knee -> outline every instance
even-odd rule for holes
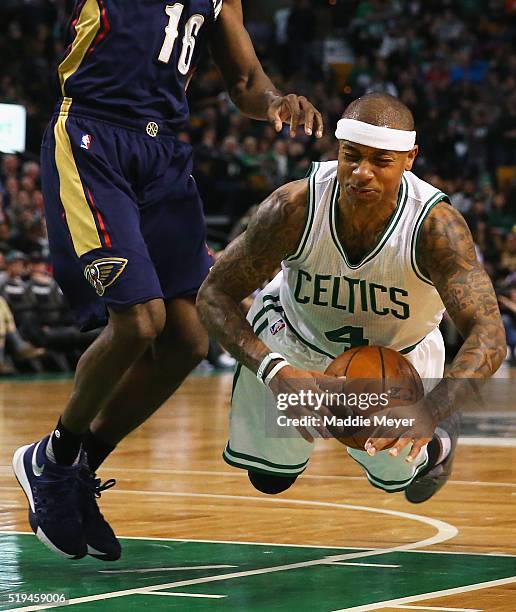
[[[261,473],[249,470],[248,475],[250,481],[254,488],[263,493],[272,495],[280,493],[290,488],[297,478],[297,476],[280,476]]]
[[[178,326],[177,321],[174,317],[166,326],[164,331],[156,345],[156,357],[165,369],[170,365],[175,369],[179,362],[188,369],[192,369],[198,365],[207,355],[209,346],[209,341],[207,333],[203,326],[199,323],[197,319],[185,321],[185,326]]]
[[[202,336],[193,336],[186,338],[171,337],[165,334],[159,340],[155,356],[161,370],[166,373],[177,370],[178,366],[182,369],[188,372],[192,370],[206,357],[208,349],[208,340]]]
[[[209,345],[208,335],[203,331],[194,335],[188,339],[181,342],[180,347],[181,352],[186,360],[194,367],[200,363],[207,356]]]
[[[113,326],[113,333],[115,337],[122,338],[127,342],[134,344],[149,344],[156,340],[163,331],[165,324],[166,314],[164,305],[161,300],[153,300],[147,303],[135,305],[121,312],[111,315],[110,320]]]

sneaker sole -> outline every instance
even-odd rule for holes
[[[29,503],[29,523],[36,536],[47,548],[63,557],[74,560],[83,558],[87,554],[75,555],[71,555],[63,551],[55,546],[41,528],[37,524],[35,513],[34,501],[30,484],[27,478],[24,465],[24,458],[25,452],[33,445],[30,444],[19,448],[15,452],[12,461],[12,466],[13,472]]]
[[[88,544],[88,550],[87,554],[92,557],[105,562],[113,562],[119,560],[121,556],[121,551],[115,555],[110,555],[107,553],[96,550],[96,549]]]

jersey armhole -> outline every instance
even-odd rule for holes
[[[292,262],[301,258],[307,242],[313,222],[315,213],[315,178],[321,162],[312,162],[309,170],[307,173],[308,180],[307,201],[306,207],[304,229],[300,240],[295,250],[284,258],[284,261]]]
[[[417,251],[420,239],[422,227],[425,220],[436,205],[443,201],[450,203],[450,201],[447,195],[441,192],[437,192],[431,199],[426,202],[417,220],[411,243],[411,263],[414,272],[419,279],[429,285],[434,286],[432,280],[422,272],[417,263]]]

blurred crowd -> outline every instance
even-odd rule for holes
[[[233,236],[244,227],[251,208],[282,183],[305,176],[311,161],[335,159],[338,151],[333,128],[349,102],[367,91],[385,91],[400,97],[415,114],[420,152],[414,171],[449,195],[454,206],[463,213],[476,241],[479,253],[497,288],[512,354],[516,345],[516,0],[313,0],[244,2],[246,25],[265,68],[281,91],[305,94],[322,111],[327,129],[320,141],[299,132],[296,138],[289,137],[287,128],[278,136],[270,125],[243,118],[229,100],[219,74],[208,57],[190,83],[191,128],[178,136],[192,144],[196,153],[195,175],[209,218],[223,219],[222,232],[215,233],[221,246],[229,232]],[[67,0],[3,0],[0,9],[0,102],[24,103],[28,111],[27,153],[22,156],[0,155],[0,293],[11,307],[15,322],[26,340],[48,353],[58,353],[51,329],[61,326],[66,337],[66,359],[71,364],[82,346],[63,299],[51,276],[39,178],[38,154],[41,136],[58,96],[55,69],[63,50],[62,41],[72,2]],[[36,322],[22,313],[8,287],[18,284],[31,296],[33,313],[42,311],[33,289],[47,282],[58,315]]]

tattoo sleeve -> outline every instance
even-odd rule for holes
[[[221,343],[240,363],[254,372],[270,350],[254,333],[240,307],[240,302],[272,277],[284,258],[295,249],[301,237],[304,225],[306,206],[307,180],[300,180],[280,188],[259,206],[246,231],[230,244],[216,263],[199,291],[197,304],[200,316],[211,337]]]
[[[428,396],[429,403],[437,419],[441,420],[452,412],[459,399],[471,392],[476,383],[491,376],[499,368],[506,354],[505,333],[492,283],[477,258],[472,237],[463,217],[451,206],[444,202],[437,205],[424,222],[420,244],[418,263],[435,285],[451,318],[464,339],[463,345],[451,365],[444,379]]]

